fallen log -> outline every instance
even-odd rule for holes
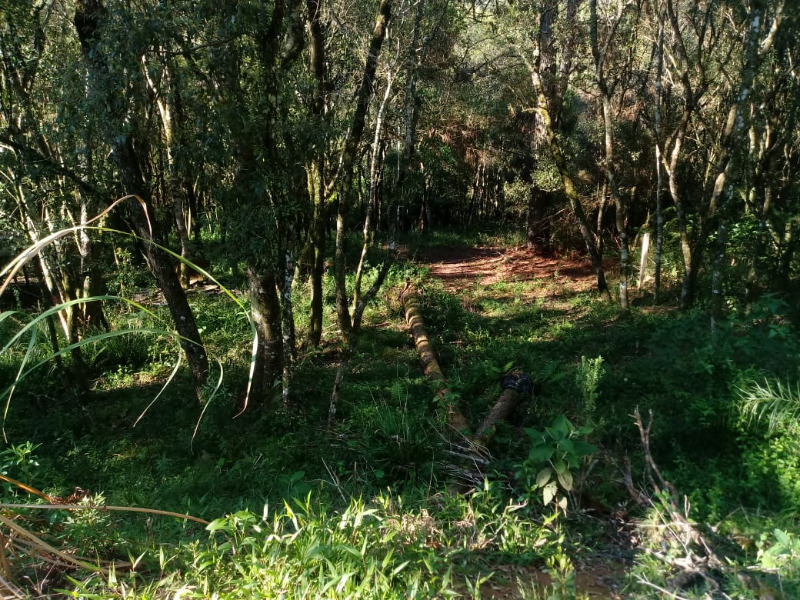
[[[470,429],[467,421],[456,404],[447,386],[444,374],[440,366],[433,346],[426,331],[420,305],[420,301],[417,289],[408,280],[405,287],[400,295],[404,310],[405,318],[414,339],[414,343],[422,363],[425,376],[437,386],[436,396],[445,408],[448,425],[468,436]]]
[[[417,289],[408,280],[400,295],[404,310],[405,318],[414,339],[415,345],[423,366],[425,376],[430,380],[436,382],[438,389],[436,396],[446,407],[448,424],[467,436],[471,435],[469,424],[453,400],[446,383],[446,379],[439,363],[433,346],[425,328]],[[505,376],[501,384],[503,390],[499,398],[475,433],[471,441],[485,447],[490,442],[494,434],[494,427],[498,421],[507,420],[524,397],[534,395],[534,383],[525,373],[513,372]]]
[[[517,405],[524,397],[534,395],[534,385],[531,379],[525,373],[513,372],[505,376],[501,382],[502,392],[499,398],[495,404],[476,431],[475,436],[477,442],[485,446],[489,444],[495,433],[495,426],[498,421],[509,419]]]

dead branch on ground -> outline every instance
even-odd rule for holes
[[[634,485],[631,470],[630,460],[626,457],[624,462],[623,481],[631,496],[638,505],[649,508],[656,512],[661,523],[658,529],[664,542],[681,549],[681,556],[672,556],[668,553],[645,547],[646,552],[678,571],[669,581],[672,590],[683,589],[703,580],[714,590],[719,590],[719,585],[710,571],[723,569],[726,563],[716,553],[700,530],[689,519],[690,505],[687,497],[681,504],[680,498],[674,486],[664,478],[652,455],[650,445],[650,435],[654,417],[650,410],[648,424],[644,425],[638,406],[633,415],[634,421],[638,429],[646,466],[646,477],[654,492],[652,496],[640,490]]]

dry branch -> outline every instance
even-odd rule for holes
[[[678,493],[674,486],[663,477],[652,455],[650,447],[650,434],[653,421],[652,410],[647,425],[643,422],[638,406],[634,412],[633,418],[639,432],[646,468],[646,476],[653,488],[654,498],[637,489],[633,482],[629,459],[625,459],[623,474],[624,482],[629,492],[638,505],[651,508],[660,513],[662,524],[662,539],[676,545],[682,549],[681,555],[676,557],[654,550],[645,548],[646,552],[678,571],[670,580],[670,588],[675,589],[683,589],[700,580],[705,581],[714,589],[718,589],[718,585],[712,574],[714,570],[722,569],[727,564],[715,551],[695,524],[690,521],[688,499],[684,499],[684,506],[680,505]]]

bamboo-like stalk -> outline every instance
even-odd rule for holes
[[[193,521],[207,526],[210,522],[201,518],[186,514],[142,507],[120,506],[96,506],[77,504],[24,504],[0,503],[0,508],[9,509],[30,509],[63,510],[73,511],[82,510],[91,510],[121,512],[131,512],[149,514],[173,517]]]
[[[405,318],[414,339],[415,345],[421,359],[425,376],[437,386],[436,396],[445,406],[448,424],[455,429],[462,432],[469,432],[470,428],[466,419],[452,398],[450,391],[447,386],[446,379],[439,363],[433,346],[425,328],[417,288],[407,281],[405,288],[400,294],[404,309]]]

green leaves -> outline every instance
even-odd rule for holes
[[[525,430],[532,442],[527,459],[518,467],[517,478],[525,481],[528,495],[541,494],[542,503],[547,506],[555,501],[559,510],[566,511],[568,502],[566,494],[572,492],[575,486],[574,471],[579,468],[583,458],[596,452],[597,447],[579,438],[589,435],[593,429],[588,426],[577,428],[563,414],[556,417],[551,424],[542,431],[531,428]]]
[[[548,466],[540,471],[537,475],[536,480],[536,487],[543,487],[549,482],[552,475],[552,471]]]

